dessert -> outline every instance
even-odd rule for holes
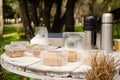
[[[33,46],[31,50],[30,50],[34,57],[39,57],[39,55],[40,55],[42,50],[44,50],[44,47],[43,46],[35,45],[37,46]]]
[[[36,50],[38,49],[34,50],[32,50],[32,53],[34,57],[38,57],[40,54],[42,50],[45,50],[41,48],[41,49]]]
[[[39,44],[35,44],[33,45],[26,45],[27,51],[27,52],[31,53],[34,57],[39,57],[40,54],[43,49],[44,51],[44,46],[38,45]]]
[[[68,61],[71,62],[75,62],[77,59],[77,52],[75,51],[69,51],[68,57]]]
[[[62,57],[60,56],[48,54],[44,56],[46,57],[43,58],[43,61],[44,65],[51,66],[61,66],[62,64]]]
[[[20,57],[24,55],[24,50],[12,50],[10,51],[6,51],[6,54],[10,57]]]
[[[19,57],[23,56],[25,51],[25,47],[24,46],[12,45],[7,45],[5,46],[6,54],[10,57]]]
[[[62,54],[59,52],[49,52],[51,53],[44,54],[43,60],[43,64],[49,66],[61,66],[66,64],[68,60],[67,55],[66,54]]]

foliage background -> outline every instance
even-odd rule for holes
[[[75,31],[78,32],[83,31],[83,20],[84,16],[89,14],[91,12],[95,15],[99,17],[105,12],[108,12],[109,10],[113,10],[117,8],[120,8],[120,0],[77,0],[76,4],[75,5],[74,15],[75,23],[76,23],[75,26]],[[24,27],[22,26],[23,27],[18,27],[8,26],[10,27],[4,26],[3,29],[3,39],[0,40],[0,48],[2,48],[2,52],[0,53],[1,55],[4,51],[4,45],[8,44],[12,41],[21,40],[27,40],[24,38],[25,30],[24,32]],[[5,22],[5,19],[16,19],[20,18],[21,12],[20,14],[19,4],[18,0],[3,0],[3,7],[4,11],[3,9],[4,23],[6,24],[10,24],[13,22]],[[21,76],[11,73],[7,71],[2,68],[1,70],[0,68],[0,70],[3,74],[3,79],[1,80],[19,80],[23,79],[23,76]],[[114,31],[114,38],[120,38],[120,25],[118,24],[113,27]],[[53,22],[56,11],[56,7],[55,3],[52,7],[51,13],[51,17],[50,21]],[[40,2],[38,9],[41,8],[41,12],[39,13],[44,13],[43,12],[44,10],[43,7],[44,9],[44,4],[40,5],[41,4]],[[30,8],[30,4],[28,3],[27,3],[29,14],[31,14]],[[61,6],[64,6],[62,7],[67,6],[65,5],[67,0],[63,0],[63,5]],[[90,8],[89,8],[90,6],[93,7],[93,11],[92,12]],[[42,14],[41,15],[39,18],[39,20],[40,20],[42,16],[43,18]],[[63,9],[62,14],[64,14],[64,9]],[[63,33],[64,29],[64,27],[62,31]],[[31,23],[33,26],[35,25]],[[90,5],[93,4],[92,6]],[[42,1],[44,0],[40,0]],[[95,3],[92,3],[93,2]]]

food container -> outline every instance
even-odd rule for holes
[[[64,32],[63,35],[63,43],[65,48],[83,48],[83,44],[84,32]]]
[[[57,48],[55,47],[49,46],[45,46],[39,45],[35,44],[37,45],[28,45],[26,46],[27,50],[27,51],[29,54],[27,55],[31,55],[35,57],[40,57],[41,52],[45,50],[53,50]]]
[[[12,45],[26,45],[30,44],[29,41],[13,41],[9,44]]]
[[[103,50],[87,50],[83,51],[80,55],[80,60],[83,64],[87,65],[91,65],[91,63],[95,60],[99,60],[96,62],[99,62],[100,58],[100,57],[107,56],[107,52]]]
[[[70,62],[74,62],[78,60],[78,56],[79,56],[77,51],[75,50],[69,50],[68,53],[68,61]]]
[[[80,57],[80,53],[84,50],[82,49],[70,48],[61,48],[56,50],[60,50],[68,52],[68,62],[75,62],[80,60],[79,55]]]
[[[29,50],[30,52],[30,54],[31,52],[34,57],[39,57],[41,53],[41,51],[45,50],[45,47],[44,46],[34,45],[36,46],[31,46],[33,47]]]
[[[75,62],[79,60],[79,56],[80,50],[79,49],[69,48],[65,48],[64,51],[68,51],[68,62]]]
[[[114,47],[116,52],[120,52],[120,39],[114,39]]]
[[[24,54],[26,50],[25,46],[19,45],[5,45],[5,49],[6,53],[9,57],[19,57],[24,56]]]
[[[68,60],[68,52],[64,51],[59,51],[55,50],[53,51],[46,51],[42,52],[41,56],[43,65],[50,66],[62,66],[66,64],[67,64]]]

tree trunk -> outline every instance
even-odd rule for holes
[[[21,16],[23,24],[25,31],[25,35],[28,41],[29,40],[33,37],[33,30],[31,26],[31,23],[29,15],[27,8],[27,4],[26,0],[18,0],[20,5],[21,12]]]
[[[39,8],[38,6],[38,11],[39,15],[38,13],[39,16],[37,17],[42,18],[40,20],[44,19],[43,18],[44,10],[44,0],[41,0],[40,3]]]
[[[2,5],[2,3],[3,5],[2,0],[0,0],[0,39],[2,39],[3,31],[3,14],[2,11],[3,13],[2,9],[3,9]]]
[[[93,15],[94,15],[94,4],[96,0],[90,0],[88,4],[89,6],[90,13],[88,14]]]
[[[61,24],[60,18],[61,14],[61,10],[62,0],[56,0],[57,8],[55,17],[52,28],[52,32],[59,33],[61,32],[61,28],[60,24]]]
[[[36,28],[37,27],[39,26],[39,21],[40,21],[37,13],[37,9],[39,5],[40,0],[29,0],[31,7],[31,14],[32,20]]]
[[[111,2],[108,2],[108,12],[112,11],[111,10]]]
[[[46,28],[47,26],[48,32],[51,32],[50,21],[50,13],[52,6],[52,5],[54,1],[55,0],[44,0],[44,6],[45,4],[44,13],[44,21]]]
[[[70,32],[74,32],[74,22],[75,24],[74,19],[74,8],[75,2],[78,0],[68,0],[66,8],[66,20],[65,24],[66,28],[65,26],[65,31]]]

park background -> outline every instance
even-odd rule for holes
[[[4,51],[4,45],[8,44],[12,41],[21,40],[30,40],[34,35],[35,26],[36,27],[43,26],[43,23],[46,28],[47,28],[49,33],[61,33],[65,31],[70,32],[78,32],[83,31],[84,21],[84,17],[87,15],[94,15],[96,16],[98,20],[97,24],[99,24],[98,27],[100,27],[101,22],[99,21],[101,18],[102,14],[108,12],[113,13],[114,18],[113,37],[114,38],[120,38],[120,0],[0,0],[0,45],[1,55]],[[20,80],[27,79],[22,76],[11,73],[7,71],[0,67],[0,76],[2,76],[2,78],[0,77],[2,80]]]

